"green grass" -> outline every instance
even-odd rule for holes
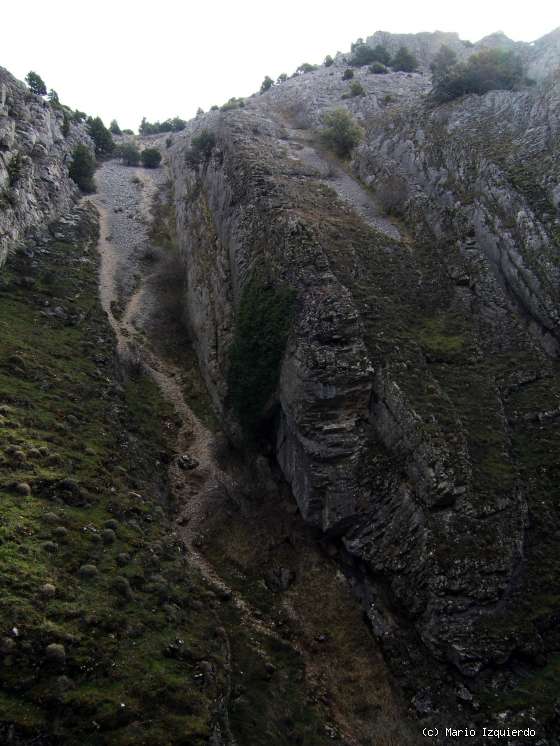
[[[199,687],[194,679],[200,659],[214,662],[218,681],[223,681],[222,644],[214,637],[215,616],[207,604],[205,587],[170,536],[170,508],[165,463],[174,443],[174,414],[150,378],[122,379],[113,355],[114,339],[97,299],[96,252],[83,246],[56,243],[32,260],[20,255],[12,257],[1,278],[0,323],[0,638],[13,639],[14,647],[0,656],[0,736],[4,738],[11,726],[22,740],[49,736],[62,744],[206,744],[216,718],[216,692]],[[50,643],[64,644],[67,662],[58,670],[47,662],[45,650]],[[180,637],[191,654],[180,661],[165,654],[167,646]],[[116,540],[109,545],[98,540],[108,520],[116,521]],[[128,600],[115,589],[115,578],[127,578],[133,595]],[[85,580],[78,572],[83,564],[96,564],[98,576]],[[66,310],[67,320],[43,314],[58,305]],[[24,482],[30,485],[31,495],[18,494],[13,485]],[[41,588],[47,583],[56,587],[54,598],[45,597]]]

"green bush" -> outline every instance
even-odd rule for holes
[[[243,108],[245,105],[244,99],[240,98],[232,97],[221,107],[221,111],[227,111],[239,108]]]
[[[264,79],[261,85],[260,92],[262,94],[264,93],[272,87],[274,83],[274,81],[267,75]]]
[[[36,73],[32,71],[30,71],[25,79],[29,87],[32,92],[38,95],[43,96],[47,94],[47,90],[46,85],[42,78]]]
[[[353,81],[350,87],[350,93],[351,97],[365,96],[366,94],[364,89],[362,85],[357,81]]]
[[[131,129],[123,129],[122,132],[122,134],[131,135],[135,134],[134,133]]]
[[[104,157],[110,155],[114,148],[114,144],[111,133],[105,126],[100,117],[93,118],[89,117],[87,121],[89,133],[94,142],[95,149],[95,153],[97,156]]]
[[[484,50],[470,57],[467,63],[450,65],[437,81],[432,94],[435,100],[439,103],[452,100],[464,95],[474,93],[480,95],[492,90],[513,90],[527,82],[521,60],[514,52],[502,50]]]
[[[281,362],[291,325],[295,302],[295,291],[288,288],[276,288],[253,275],[244,288],[238,310],[230,356],[228,379],[229,400],[247,436],[252,436],[267,403],[276,389]]]
[[[143,166],[147,168],[156,168],[160,165],[162,158],[160,151],[156,148],[145,148],[141,153],[141,157]]]
[[[353,78],[354,77],[354,73],[352,69],[348,68],[344,71],[342,78],[344,80],[348,80]]]
[[[287,81],[288,77],[286,73],[282,73],[278,76],[277,80],[277,84],[279,84],[283,83]]]
[[[313,65],[309,63],[302,63],[296,70],[296,74],[305,74],[311,72],[312,72],[318,69],[318,65]]]
[[[75,110],[72,117],[74,122],[79,123],[85,121],[87,117],[86,113],[78,110]]]
[[[331,55],[327,55],[325,58],[324,63],[325,67],[330,67],[332,64],[333,66],[334,61],[333,57]]]
[[[118,135],[122,134],[121,130],[116,119],[113,119],[110,124],[109,129],[112,134]]]
[[[78,144],[75,148],[72,154],[72,161],[69,170],[69,175],[84,193],[91,193],[95,191],[95,186],[93,176],[95,169],[95,156],[85,144]]]
[[[17,151],[10,161],[7,167],[9,188],[12,188],[16,186],[20,178],[22,170],[23,161],[21,153]]]
[[[346,109],[339,108],[326,113],[323,118],[324,125],[320,132],[320,138],[324,144],[342,158],[348,158],[355,146],[361,141],[363,134],[362,130]]]
[[[373,74],[388,74],[388,68],[382,63],[378,62],[374,62],[368,67],[368,71]]]
[[[136,166],[139,164],[141,157],[140,151],[138,149],[134,144],[130,143],[125,143],[118,148],[118,155],[122,160],[125,165],[130,166]]]
[[[405,46],[401,46],[392,61],[391,65],[395,71],[412,72],[418,68],[418,62],[416,58]]]
[[[190,166],[195,168],[202,163],[209,160],[216,143],[216,139],[214,133],[204,128],[198,135],[192,137],[191,146],[187,152],[186,158],[187,162]]]

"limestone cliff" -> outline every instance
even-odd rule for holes
[[[560,163],[558,159],[560,99],[554,36],[522,50],[541,81],[519,92],[497,91],[436,107],[429,97],[429,73],[372,75],[363,68],[354,72],[366,96],[340,100],[348,85],[341,77],[343,62],[285,81],[264,95],[251,98],[243,109],[199,117],[169,152],[185,269],[187,317],[214,405],[237,434],[240,406],[232,392],[231,366],[238,339],[252,335],[258,348],[259,328],[242,325],[255,281],[271,295],[290,288],[296,292],[292,323],[277,381],[261,407],[260,438],[267,439],[307,521],[341,542],[367,586],[367,612],[374,630],[401,667],[413,633],[434,659],[447,662],[469,680],[494,688],[509,660],[542,661],[557,648],[558,603],[549,591],[560,571],[555,544],[560,523],[556,487],[560,402],[558,291]],[[322,151],[312,132],[326,110],[344,104],[363,124],[366,138],[354,154],[350,176]],[[400,193],[392,228],[366,216],[364,201],[375,214],[390,188]],[[193,162],[189,144],[204,127],[217,139],[208,156]],[[416,40],[426,65],[438,50],[442,35]],[[271,333],[262,314],[261,334]],[[474,46],[497,45],[499,37]],[[255,301],[256,318],[264,311]]]
[[[78,189],[68,176],[68,168],[71,151],[79,141],[93,146],[83,125],[70,122],[65,126],[63,112],[31,92],[4,69],[0,67],[0,267],[5,260],[9,247],[14,247],[32,229],[44,229],[49,222],[69,208],[79,196]]]

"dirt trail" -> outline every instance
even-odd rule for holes
[[[213,434],[196,416],[185,400],[181,384],[181,371],[155,352],[155,346],[150,344],[148,322],[149,313],[157,304],[150,275],[144,275],[135,289],[126,301],[122,314],[116,317],[114,309],[122,304],[119,275],[137,275],[136,256],[114,240],[114,225],[110,208],[113,194],[111,180],[107,178],[108,169],[106,165],[97,173],[101,191],[93,200],[100,214],[100,236],[98,247],[101,261],[99,279],[100,298],[116,336],[119,358],[139,357],[147,373],[153,377],[165,397],[173,406],[181,422],[176,448],[179,455],[173,459],[169,469],[170,488],[182,510],[177,521],[177,533],[187,548],[190,559],[209,583],[219,592],[230,597],[245,622],[259,633],[278,638],[278,634],[255,615],[248,603],[231,590],[197,548],[204,533],[204,524],[216,500],[223,500],[224,488],[232,487],[232,477],[221,470],[213,457]],[[139,191],[138,214],[132,229],[146,238],[146,227],[150,220],[151,198],[158,188],[149,174],[138,169],[134,176],[144,184]],[[191,459],[198,465],[193,469],[185,469],[185,465]],[[132,170],[122,167],[128,176]]]

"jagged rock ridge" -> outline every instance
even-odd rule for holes
[[[204,374],[217,409],[233,424],[228,388],[229,351],[235,334],[236,313],[250,278],[261,272],[271,287],[289,286],[297,289],[296,313],[276,392],[267,409],[278,461],[307,520],[340,539],[384,590],[368,610],[375,630],[388,643],[398,635],[398,614],[412,623],[434,657],[452,662],[465,676],[481,675],[516,655],[533,656],[555,648],[555,601],[544,601],[547,583],[559,573],[553,538],[559,519],[550,481],[555,468],[549,456],[557,447],[558,377],[558,135],[559,79],[553,72],[560,61],[556,33],[520,49],[542,82],[523,91],[471,96],[436,108],[425,98],[430,89],[429,73],[372,75],[362,68],[354,73],[367,95],[342,101],[344,60],[288,81],[249,101],[243,110],[199,117],[171,150],[171,165],[186,273],[188,315]],[[367,136],[352,158],[352,171],[378,198],[389,177],[398,177],[407,192],[401,203],[400,240],[368,225],[329,181],[328,158],[319,151],[308,128],[318,126],[325,110],[344,104],[362,121]],[[186,166],[190,136],[204,127],[214,130],[218,142],[209,161],[193,169]],[[418,49],[425,66],[439,47],[441,36],[417,35]],[[505,43],[498,35],[472,48]],[[368,42],[390,41],[376,34]],[[315,152],[315,166],[305,154]],[[544,561],[546,580],[538,574]]]

